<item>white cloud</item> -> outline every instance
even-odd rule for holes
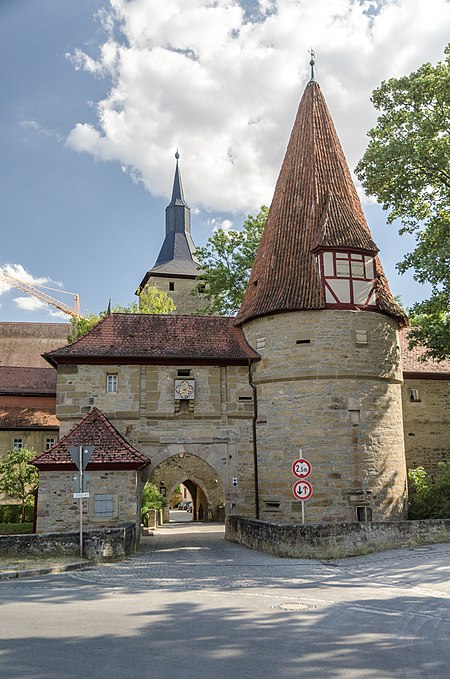
[[[0,267],[0,296],[5,293],[16,288],[13,280],[3,277],[2,274],[5,274],[34,287],[45,286],[49,283],[63,289],[64,285],[61,281],[54,281],[49,277],[45,276],[41,277],[34,276],[30,273],[20,264],[7,264]],[[30,296],[21,296],[12,298],[18,309],[25,311],[35,311],[46,310],[49,316],[54,317],[61,318],[67,321],[67,315],[36,297]]]
[[[58,142],[64,142],[64,137],[57,131],[43,126],[38,122],[34,120],[24,120],[20,122],[20,125],[23,129],[28,130],[39,136],[54,139]]]
[[[445,0],[298,0],[259,0],[259,16],[245,14],[245,3],[234,0],[133,0],[109,0],[109,9],[101,13],[101,23],[107,34],[97,59],[79,50],[71,56],[76,68],[111,79],[112,86],[106,98],[97,103],[98,126],[80,122],[71,130],[66,143],[78,151],[87,152],[99,159],[119,162],[135,180],[141,180],[152,194],[168,196],[173,174],[173,152],[179,147],[186,195],[189,204],[213,211],[255,212],[262,203],[269,203],[300,97],[309,76],[309,49],[312,44],[317,54],[316,75],[325,95],[352,169],[362,155],[367,141],[366,133],[376,119],[370,100],[371,91],[385,78],[411,72],[424,62],[442,59],[450,18],[450,4]]]
[[[13,277],[30,285],[44,285],[53,281],[48,277],[36,277],[26,271],[24,267],[20,264],[9,264],[9,263],[0,267],[0,295],[8,291],[13,287],[13,283],[2,277],[2,273]],[[61,285],[58,281],[57,285]]]
[[[48,305],[38,299],[31,297],[17,297],[13,299],[15,303],[19,309],[27,311],[32,311],[41,310],[48,306]]]

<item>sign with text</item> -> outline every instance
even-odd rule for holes
[[[298,478],[305,478],[309,476],[311,472],[311,465],[308,460],[303,458],[299,458],[293,462],[292,467],[292,473]]]

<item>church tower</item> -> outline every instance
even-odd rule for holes
[[[175,155],[176,161],[176,166],[171,200],[165,211],[165,238],[154,267],[146,273],[137,290],[136,294],[140,295],[146,286],[155,286],[167,292],[174,302],[176,307],[175,314],[194,314],[196,310],[201,304],[201,298],[190,294],[196,284],[195,280],[198,273],[199,263],[195,256],[195,246],[191,236],[190,223],[190,209],[185,200],[183,190],[179,165],[179,155],[178,150]]]
[[[313,74],[302,97],[275,190],[273,200],[245,295],[236,322],[241,325],[249,342],[263,358],[252,367],[257,399],[256,441],[259,475],[260,519],[301,522],[301,504],[292,493],[296,479],[291,470],[292,461],[303,455],[313,466],[309,479],[314,492],[305,505],[306,523],[403,519],[406,500],[406,474],[402,420],[400,355],[398,329],[407,321],[392,297],[332,120],[320,88]]]

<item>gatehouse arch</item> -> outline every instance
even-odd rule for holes
[[[151,473],[149,480],[159,489],[163,489],[168,501],[181,482],[186,486],[192,498],[193,508],[193,521],[223,521],[225,514],[225,500],[223,480],[218,472],[207,462],[197,455],[183,451],[170,456],[158,464]],[[169,510],[168,505],[164,511],[164,520],[169,521]]]

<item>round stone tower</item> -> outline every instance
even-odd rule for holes
[[[311,462],[313,495],[305,504],[306,523],[403,519],[406,505],[406,474],[400,389],[402,382],[398,330],[407,321],[391,294],[329,112],[318,83],[311,79],[302,97],[249,283],[237,319],[250,343],[263,358],[252,367],[257,401],[256,438],[260,519],[301,522],[301,504],[292,493],[295,477],[290,468],[300,451]]]

